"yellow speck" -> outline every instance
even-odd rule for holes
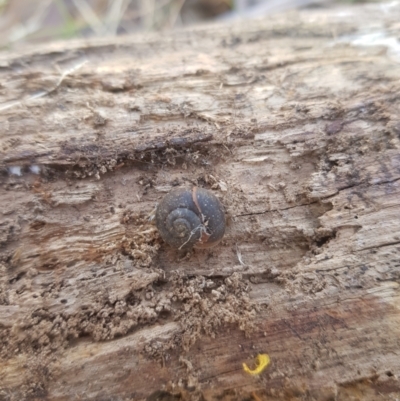
[[[245,372],[250,374],[253,375],[257,375],[261,373],[269,364],[270,363],[270,359],[268,355],[266,354],[258,354],[256,358],[256,362],[257,364],[256,368],[252,371],[244,362],[243,364],[243,368]]]

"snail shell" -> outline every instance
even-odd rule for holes
[[[157,207],[155,219],[157,227],[163,240],[175,248],[188,250],[193,247],[198,248],[208,248],[216,245],[223,237],[225,230],[225,218],[222,206],[217,197],[212,192],[195,186],[192,190],[181,188],[173,190],[166,195]]]

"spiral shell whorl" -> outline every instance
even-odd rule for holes
[[[212,247],[218,243],[224,235],[225,227],[225,218],[222,206],[216,196],[210,191],[200,188],[195,187],[191,190],[183,188],[173,190],[164,197],[158,206],[156,212],[156,224],[162,238],[166,242],[173,247],[179,249],[204,248]]]
[[[184,188],[173,190],[165,196],[157,207],[156,216],[156,224],[162,238],[166,242],[174,248],[183,249],[189,249],[193,247],[194,243],[198,241],[200,237],[200,231],[195,228],[202,224],[200,218],[196,212],[197,208],[192,199],[191,192]]]
[[[169,232],[169,237],[167,242],[171,243],[172,241],[183,248],[188,248],[193,246],[200,238],[201,220],[194,212],[185,208],[178,208],[169,213],[166,219],[166,226]]]

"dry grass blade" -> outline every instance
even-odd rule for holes
[[[245,0],[236,0],[234,11],[222,15],[219,19],[224,20],[229,20],[239,18],[256,18],[275,13],[282,12],[307,6],[313,4],[317,4],[322,5],[333,1],[331,0],[273,0],[263,1],[257,4],[250,6]]]
[[[9,42],[15,42],[24,38],[40,29],[49,7],[52,3],[52,0],[46,0],[39,3],[38,7],[36,11],[25,23],[21,23],[13,27],[8,37]]]
[[[89,24],[91,28],[95,33],[97,35],[102,36],[104,32],[104,25],[93,10],[85,0],[72,0],[75,6],[78,10],[87,23]]]
[[[121,21],[121,19],[132,0],[116,0],[109,2],[109,9],[105,18],[106,23],[105,23],[108,34],[112,35],[116,35]]]
[[[179,19],[180,19],[181,11],[182,8],[186,0],[178,0],[176,6],[175,4],[171,13],[169,21],[169,25],[170,27],[174,27]]]

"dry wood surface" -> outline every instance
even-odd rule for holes
[[[396,400],[400,393],[400,2],[328,11],[310,10],[243,24],[210,26],[176,32],[88,42],[80,41],[26,47],[0,53],[0,400],[341,400]],[[150,217],[163,195],[175,187],[196,185],[212,190],[224,205],[227,217],[227,234],[216,248],[182,254],[163,243]],[[243,361],[253,368],[257,354],[269,354],[272,363],[257,377],[244,372]]]

